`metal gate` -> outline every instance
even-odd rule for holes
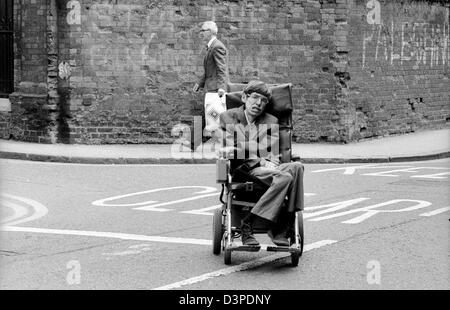
[[[1,0],[0,3],[0,98],[4,97],[8,97],[9,94],[13,92],[14,80],[14,60],[13,39],[14,41],[13,32],[13,0]]]

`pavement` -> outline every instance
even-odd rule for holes
[[[214,164],[217,158],[215,145],[209,142],[199,146],[195,152],[178,144],[126,144],[90,145],[68,144],[44,144],[14,141],[10,140],[0,140],[0,158],[50,162],[98,164]],[[302,163],[372,163],[395,162],[430,160],[450,157],[450,128],[445,129],[422,131],[395,136],[390,136],[343,144],[321,143],[292,143],[293,154],[301,157]]]

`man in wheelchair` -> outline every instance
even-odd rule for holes
[[[243,246],[258,246],[259,244],[254,235],[253,228],[255,222],[264,222],[271,228],[267,233],[276,246],[291,246],[288,237],[288,229],[293,226],[296,211],[302,211],[304,207],[303,194],[303,178],[304,166],[299,162],[288,162],[282,163],[280,159],[279,144],[278,118],[266,112],[266,108],[271,106],[271,92],[268,86],[262,81],[251,81],[244,87],[241,100],[245,105],[222,112],[220,116],[220,123],[224,135],[223,140],[226,145],[223,150],[227,157],[232,159],[232,169],[237,173],[245,173],[269,187],[256,202],[248,214],[244,216],[241,222],[241,233]],[[259,145],[264,139],[264,150]]]

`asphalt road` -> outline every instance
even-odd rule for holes
[[[434,161],[387,164],[361,164],[306,165],[305,251],[297,268],[290,267],[290,259],[285,254],[236,252],[232,254],[232,266],[223,265],[223,256],[213,256],[211,246],[212,210],[218,207],[220,187],[215,181],[215,165],[92,165],[45,163],[9,160],[0,160],[1,225],[0,236],[0,289],[284,289],[289,290],[312,289],[450,289],[449,261],[450,159]],[[266,235],[256,235],[261,244],[271,244]]]

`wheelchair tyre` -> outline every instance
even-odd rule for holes
[[[293,267],[297,267],[299,262],[299,259],[301,255],[300,253],[291,253],[291,262]]]
[[[231,263],[231,255],[232,251],[228,249],[225,249],[224,254],[224,261],[225,265],[230,265]]]
[[[303,217],[303,211],[299,211],[298,214],[298,227],[300,238],[300,242],[301,250],[299,254],[299,258],[303,253],[304,241],[304,234]]]
[[[298,220],[297,224],[300,238],[300,251],[296,253],[291,253],[291,262],[293,267],[297,267],[299,262],[299,258],[301,257],[303,253],[304,240],[304,236],[303,217],[303,212],[299,210],[298,215]],[[294,231],[292,238],[296,237],[295,236],[295,228]]]
[[[224,233],[224,230],[222,222],[222,209],[220,208],[215,210],[213,217],[213,254],[215,255],[219,255],[221,251],[222,242],[222,238]]]

